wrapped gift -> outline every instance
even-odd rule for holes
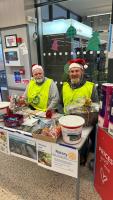
[[[102,85],[101,92],[101,96],[100,107],[98,119],[98,125],[103,128],[107,128],[108,129],[109,120],[110,116],[110,109],[111,99],[113,91],[113,84],[107,83],[106,83]]]

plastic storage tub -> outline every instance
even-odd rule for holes
[[[76,144],[80,142],[81,140],[81,135],[83,126],[85,122],[84,118],[80,117],[81,116],[72,115],[68,115],[66,116],[62,116],[59,120],[59,122],[61,126],[62,134],[64,142],[70,144]]]
[[[4,115],[4,122],[5,126],[10,127],[15,127],[20,126],[23,122],[23,115],[17,114],[11,114],[7,115]]]

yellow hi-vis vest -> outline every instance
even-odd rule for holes
[[[27,92],[27,99],[28,103],[32,106],[37,110],[46,111],[47,109],[47,107],[49,95],[50,86],[52,82],[52,79],[48,79],[41,85],[37,85],[34,79],[32,79],[29,84]]]
[[[64,82],[63,87],[63,97],[64,109],[65,114],[66,112],[66,107],[70,105],[76,104],[76,102],[82,100],[84,98],[91,98],[92,92],[94,85],[94,83],[86,81],[86,83],[81,87],[76,89],[72,89],[69,84],[70,83]]]

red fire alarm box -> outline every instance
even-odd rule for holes
[[[24,75],[25,73],[25,69],[20,69],[19,71],[21,75]]]

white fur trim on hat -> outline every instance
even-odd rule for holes
[[[34,65],[32,68],[32,74],[35,70],[39,69],[42,69],[43,70],[42,66],[38,65]]]
[[[79,68],[83,69],[83,66],[81,64],[75,63],[73,63],[69,65],[69,70],[75,67],[75,68]]]

